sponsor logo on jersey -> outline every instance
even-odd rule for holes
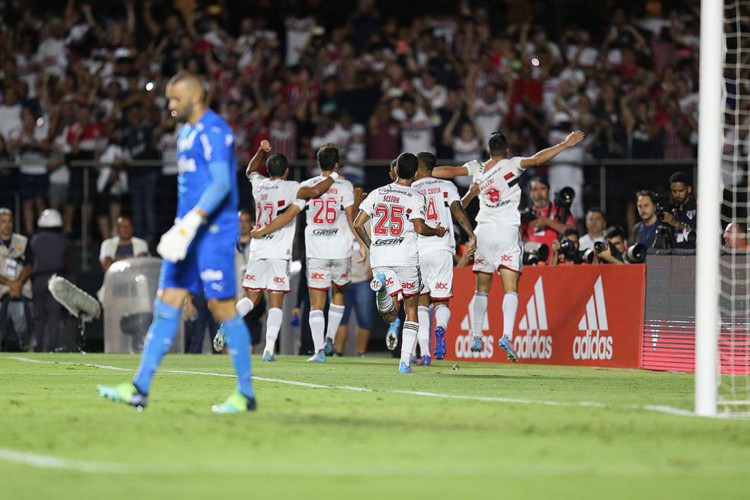
[[[403,282],[402,285],[403,290],[414,290],[416,287],[416,283],[412,282]]]
[[[553,341],[551,336],[542,334],[548,330],[546,304],[542,277],[539,277],[534,286],[534,292],[526,304],[526,312],[519,322],[518,328],[526,333],[514,337],[513,342],[514,347],[522,359],[550,359],[552,355]]]
[[[399,238],[385,239],[380,239],[374,242],[372,246],[391,246],[400,245],[404,240],[403,236]]]
[[[501,256],[501,262],[505,263],[506,262],[512,262],[514,256],[505,254]]]
[[[394,279],[392,277],[388,277],[386,280],[386,286],[392,286],[394,283]]]
[[[194,172],[197,170],[197,167],[194,159],[190,158],[182,157],[178,157],[178,169],[179,173]]]
[[[435,284],[435,289],[438,290],[448,290],[449,288],[449,284],[447,283],[439,282]]]
[[[312,231],[312,235],[317,236],[332,236],[337,234],[339,230],[338,231],[338,227],[333,229],[316,229]]]
[[[586,304],[586,311],[579,321],[578,329],[584,333],[575,337],[573,344],[573,359],[594,360],[611,360],[613,355],[613,337],[600,334],[609,330],[602,280],[600,275],[594,286],[594,292]]]
[[[277,284],[282,284],[286,282],[286,278],[281,276],[276,276],[273,278],[273,282]]]
[[[254,275],[247,274],[244,279],[250,281],[254,281],[256,280],[256,276]]]
[[[321,281],[322,280],[326,277],[325,276],[323,273],[316,272],[312,272],[311,275],[311,280]]]
[[[223,272],[220,270],[211,269],[207,269],[200,273],[201,279],[205,282],[216,281],[221,281],[224,277]]]

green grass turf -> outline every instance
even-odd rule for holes
[[[684,417],[646,411],[644,405],[667,405],[687,409],[692,408],[692,376],[627,370],[461,363],[457,372],[450,362],[439,362],[408,377],[396,374],[396,360],[383,358],[334,358],[325,365],[309,365],[300,357],[280,357],[277,363],[261,363],[253,357],[255,376],[325,385],[368,388],[369,392],[306,387],[256,380],[259,412],[221,417],[210,412],[210,405],[222,401],[235,386],[232,378],[164,372],[178,370],[232,374],[227,356],[168,356],[154,382],[148,409],[142,412],[97,398],[95,384],[114,384],[129,380],[133,373],[82,365],[88,363],[136,369],[139,359],[132,355],[21,355],[53,364],[20,362],[8,353],[0,356],[0,448],[123,468],[123,472],[109,473],[44,468],[0,459],[0,497],[9,499],[70,498],[284,498],[506,498],[747,498],[750,463],[750,421]],[[605,407],[559,406],[427,397],[393,392],[398,390],[431,392],[443,394],[569,402],[589,401],[603,403]]]

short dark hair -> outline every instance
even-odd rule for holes
[[[550,185],[548,180],[545,177],[536,175],[538,176],[533,176],[529,181],[529,185],[534,182],[540,183],[547,187],[548,191],[550,189]]]
[[[432,171],[436,164],[436,157],[432,153],[426,152],[421,152],[416,155],[420,167],[423,166],[428,171]]]
[[[669,179],[670,184],[675,183],[682,183],[688,186],[693,186],[691,177],[687,173],[682,171],[678,171],[671,175]]]
[[[395,159],[391,161],[389,166],[389,170],[393,170],[397,167],[398,163],[398,159]]]
[[[656,205],[658,201],[659,197],[660,196],[656,193],[652,191],[648,190],[641,190],[636,192],[636,202],[639,197],[644,196],[649,197],[654,205]]]
[[[329,143],[322,146],[317,152],[317,160],[321,170],[328,171],[332,171],[339,161],[339,150],[337,145],[333,143]]]
[[[563,232],[559,234],[558,239],[559,241],[563,241],[565,239],[569,236],[575,234],[576,236],[580,236],[579,235],[576,229],[569,228],[569,229],[564,230]]]
[[[504,155],[508,148],[507,140],[504,134],[496,132],[491,135],[489,139],[488,144],[489,151],[491,156]]]
[[[414,177],[418,167],[418,160],[416,156],[411,153],[406,152],[400,154],[397,159],[398,173],[398,177],[401,179],[411,179]]]
[[[183,80],[192,80],[200,86],[201,90],[201,100],[206,101],[208,92],[206,83],[200,76],[185,70],[180,70],[168,80],[167,86],[173,85]]]
[[[620,226],[610,226],[605,230],[604,235],[606,240],[610,240],[619,236],[625,241],[627,241],[627,234],[624,228]]]
[[[592,207],[587,210],[587,213],[597,213],[601,214],[604,219],[606,219],[606,215],[601,208],[597,207]]]
[[[268,157],[266,162],[266,166],[269,174],[273,177],[279,177],[283,176],[285,172],[288,168],[288,161],[286,157],[282,154],[273,154]]]

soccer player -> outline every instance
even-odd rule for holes
[[[275,343],[282,324],[282,314],[283,296],[290,291],[290,264],[296,225],[296,217],[304,207],[306,200],[319,197],[329,189],[338,178],[337,172],[331,172],[323,179],[313,185],[301,186],[299,182],[286,180],[289,174],[288,161],[284,155],[274,153],[267,158],[266,165],[270,178],[257,173],[271,147],[268,141],[262,141],[260,147],[248,165],[246,173],[250,180],[256,205],[256,226],[252,233],[250,255],[243,283],[247,295],[237,303],[237,312],[243,317],[250,312],[259,301],[263,290],[268,292],[269,309],[266,320],[266,339],[262,361],[274,361]]]
[[[489,160],[483,163],[473,160],[459,167],[436,167],[433,171],[433,176],[443,178],[470,175],[478,186],[480,205],[475,232],[478,240],[473,269],[476,274],[476,290],[473,300],[473,342],[471,348],[472,352],[481,352],[483,348],[483,321],[487,308],[488,297],[494,272],[499,272],[505,293],[502,305],[503,317],[503,333],[498,345],[505,351],[509,361],[518,362],[518,356],[510,341],[514,327],[518,304],[517,290],[522,268],[522,247],[519,229],[520,223],[519,205],[522,193],[517,180],[527,168],[543,165],[562,152],[580,143],[585,136],[581,131],[574,131],[567,135],[565,140],[528,158],[510,157],[506,137],[499,133],[493,134],[488,141]]]
[[[432,172],[436,162],[435,156],[428,152],[417,153],[418,168],[415,181],[411,186],[426,198],[426,222],[431,225],[439,224],[446,228],[445,235],[440,238],[420,236],[418,240],[419,264],[422,280],[422,288],[419,300],[418,314],[419,322],[418,341],[421,353],[420,365],[430,365],[430,322],[429,305],[434,304],[435,324],[435,347],[434,354],[436,359],[444,359],[446,353],[445,332],[450,319],[450,310],[447,303],[452,296],[453,269],[455,250],[455,238],[453,232],[453,217],[469,237],[466,253],[471,256],[476,248],[476,239],[469,219],[463,207],[456,187],[452,182],[433,177]]]
[[[417,235],[443,237],[446,229],[438,223],[434,229],[425,223],[426,202],[424,197],[412,187],[418,164],[416,156],[410,153],[402,153],[397,160],[397,181],[371,192],[360,206],[360,210],[354,224],[355,229],[362,240],[370,249],[371,266],[374,276],[371,286],[377,295],[376,301],[378,310],[386,322],[392,322],[398,315],[400,304],[396,297],[402,292],[405,312],[405,319],[402,335],[401,358],[399,373],[415,373],[409,363],[418,332],[417,314],[418,298],[421,285],[417,240]],[[364,224],[373,217],[370,234],[364,229]]]
[[[346,285],[351,281],[351,264],[353,244],[356,236],[353,225],[354,196],[351,182],[339,178],[323,195],[307,202],[307,225],[305,229],[305,237],[307,266],[307,277],[310,301],[309,321],[315,352],[308,362],[326,362],[326,356],[333,355],[333,343],[344,312],[344,294]],[[317,152],[317,160],[322,174],[302,183],[303,187],[313,186],[326,179],[339,168],[339,152],[337,144],[323,145]],[[328,313],[328,323],[324,339],[325,318],[323,313],[326,303],[329,289],[331,289],[331,302]],[[367,250],[360,244],[360,262],[364,262]]]
[[[212,407],[215,413],[233,413],[256,410],[256,402],[251,379],[250,336],[242,317],[235,312],[234,243],[238,236],[237,214],[238,208],[238,187],[235,174],[234,135],[227,123],[207,107],[205,86],[199,77],[187,72],[179,72],[168,81],[166,92],[169,110],[174,118],[185,122],[177,139],[177,157],[179,169],[178,211],[175,225],[162,236],[156,251],[163,257],[158,293],[154,305],[153,321],[149,329],[139,368],[132,382],[116,386],[98,386],[99,394],[111,400],[128,404],[143,409],[146,405],[152,379],[163,357],[170,347],[182,318],[181,310],[189,294],[198,294],[202,285],[211,312],[216,320],[223,323],[230,355],[238,378],[238,389],[223,403]]]

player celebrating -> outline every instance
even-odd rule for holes
[[[338,178],[337,172],[331,172],[327,177],[313,185],[302,186],[297,182],[287,180],[289,172],[287,158],[282,154],[273,154],[268,157],[266,165],[270,178],[257,173],[265,156],[272,149],[268,141],[262,141],[259,149],[249,163],[246,172],[252,185],[253,196],[256,202],[256,227],[252,234],[250,257],[242,285],[246,291],[246,297],[237,302],[237,310],[242,317],[248,314],[259,301],[264,290],[269,292],[269,308],[266,321],[266,340],[262,361],[274,361],[275,343],[282,324],[283,295],[290,291],[290,264],[296,225],[296,215],[300,213],[307,199],[317,198],[327,191]]]
[[[423,152],[416,155],[419,163],[415,181],[411,186],[426,198],[426,222],[433,225],[438,224],[446,228],[445,235],[440,238],[419,236],[418,240],[419,264],[422,280],[422,288],[419,300],[418,314],[419,322],[418,341],[422,357],[419,361],[419,365],[430,365],[431,361],[429,344],[430,338],[430,324],[429,305],[434,303],[435,324],[435,359],[444,359],[446,353],[445,332],[450,319],[449,299],[452,295],[453,271],[453,258],[455,254],[455,238],[453,232],[453,217],[469,237],[466,253],[471,256],[476,248],[476,238],[455,186],[452,182],[432,177],[432,173],[436,160],[434,155],[428,152]]]
[[[403,294],[405,320],[402,335],[401,360],[398,373],[414,373],[409,363],[418,333],[417,313],[418,297],[421,286],[417,240],[417,235],[443,237],[446,229],[438,223],[434,229],[425,223],[426,202],[424,197],[412,187],[418,164],[416,156],[410,153],[402,153],[397,160],[397,181],[374,191],[360,204],[360,210],[354,224],[355,229],[362,240],[370,249],[371,266],[374,274],[372,288],[377,294],[377,307],[384,320],[390,323],[397,317],[401,305],[396,298],[399,293]],[[369,235],[363,226],[372,216],[374,220]]]
[[[256,402],[251,379],[250,336],[243,319],[235,311],[234,243],[238,236],[237,214],[238,208],[238,187],[235,174],[234,135],[227,123],[207,107],[205,89],[199,77],[187,72],[179,72],[168,81],[166,92],[169,109],[173,117],[186,122],[177,138],[177,152],[179,172],[178,210],[175,225],[162,236],[156,251],[164,258],[157,297],[154,303],[153,321],[149,329],[139,368],[132,382],[116,386],[98,386],[99,394],[111,400],[128,404],[141,409],[145,408],[153,376],[173,341],[182,317],[181,309],[189,294],[197,294],[202,286],[212,315],[224,325],[229,352],[238,378],[238,389],[223,403],[212,408],[215,413],[232,413],[255,410]]]
[[[459,167],[438,167],[433,170],[434,177],[447,178],[468,175],[473,176],[473,182],[477,184],[481,207],[476,218],[478,224],[475,231],[478,240],[473,269],[476,274],[476,291],[473,301],[473,335],[472,352],[482,352],[483,321],[487,308],[488,295],[491,287],[493,272],[499,272],[505,293],[502,305],[503,317],[503,334],[498,344],[506,353],[509,360],[515,362],[519,359],[510,341],[515,323],[518,301],[517,291],[522,267],[522,247],[519,229],[520,215],[518,208],[521,197],[521,190],[518,184],[518,178],[527,168],[543,165],[562,152],[580,143],[585,136],[581,131],[573,131],[561,143],[543,150],[528,158],[510,157],[506,139],[503,134],[495,133],[489,138],[488,149],[491,158],[483,163],[473,160]]]
[[[308,202],[305,235],[307,266],[307,274],[310,302],[309,322],[314,345],[315,353],[308,361],[315,362],[326,362],[326,356],[333,355],[333,343],[344,312],[344,288],[350,281],[352,251],[355,235],[353,224],[353,187],[350,181],[339,179],[323,195]],[[322,146],[317,153],[317,160],[322,174],[302,183],[303,187],[316,185],[339,169],[339,147],[333,143]],[[325,342],[323,332],[325,325],[323,310],[326,304],[329,289],[331,289],[331,303],[329,308]],[[364,262],[366,255],[365,247],[360,244],[360,262]]]

